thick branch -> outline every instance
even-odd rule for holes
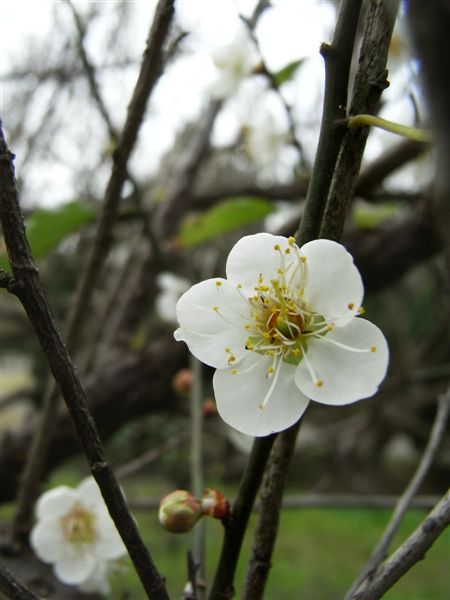
[[[80,338],[83,321],[111,244],[111,231],[117,215],[122,189],[127,177],[127,163],[136,142],[139,129],[143,119],[148,99],[160,75],[162,66],[163,46],[174,14],[173,0],[159,0],[147,41],[139,75],[128,110],[127,118],[113,158],[114,162],[110,178],[106,188],[103,208],[89,259],[78,288],[76,299],[69,317],[66,339],[67,347],[74,353]],[[34,501],[47,457],[48,444],[53,432],[53,415],[56,409],[58,398],[58,389],[51,383],[46,392],[42,409],[40,425],[36,432],[31,451],[23,475],[23,484],[19,495],[13,527],[13,537],[19,539],[27,533]]]
[[[0,218],[3,228],[5,242],[14,277],[24,286],[16,290],[16,294],[23,306],[35,331],[43,351],[47,358],[50,368],[63,396],[86,455],[91,471],[99,486],[111,516],[125,544],[145,589],[149,596],[163,599],[167,598],[164,583],[151,558],[141,538],[135,522],[128,508],[120,487],[107,461],[105,452],[86,402],[85,393],[79,381],[55,321],[40,279],[39,273],[33,261],[26,236],[16,190],[12,158],[0,128]]]
[[[385,558],[393,538],[404,516],[430,468],[432,464],[445,432],[448,415],[450,408],[450,387],[445,394],[439,398],[437,411],[435,419],[429,439],[419,464],[411,480],[398,501],[391,519],[377,546],[373,551],[367,563],[349,591],[347,598],[351,598],[352,595],[361,585],[376,569]]]
[[[324,104],[319,142],[303,215],[296,237],[298,243],[303,244],[317,237],[320,231],[324,208],[344,133],[341,127],[336,126],[336,121],[341,118],[347,103],[347,95],[350,66],[361,6],[361,1],[349,2],[342,1],[331,46],[323,45],[321,50],[325,60],[326,75]],[[281,434],[270,455],[268,470],[273,472],[274,478],[267,486],[262,501],[261,514],[256,533],[246,585],[246,597],[254,599],[262,597],[270,567],[270,562],[278,530],[279,515],[288,467],[293,452],[300,422]]]
[[[4,593],[6,597],[12,600],[39,600],[39,598],[18,580],[4,567],[0,564],[0,591]]]
[[[307,200],[300,227],[295,237],[300,245],[318,237],[327,198],[342,141],[346,131],[345,125],[339,124],[345,116],[349,75],[354,43],[362,2],[357,0],[350,2],[342,1],[339,13],[333,40],[331,45],[323,44],[321,48],[321,52],[325,60],[325,92],[322,119],[318,145],[311,179],[307,195]]]
[[[256,496],[275,437],[274,435],[256,439],[249,459],[233,508],[232,513],[225,525],[225,535],[220,558],[216,574],[210,594],[209,600],[228,600],[234,596],[234,576],[244,535]]]
[[[381,0],[377,2],[370,2],[360,54],[359,64],[355,79],[349,114],[365,113],[374,114],[377,110],[382,92],[388,86],[386,66],[390,43],[400,0]],[[365,147],[370,128],[366,127],[350,131],[345,134],[333,178],[321,231],[321,237],[339,240],[342,234],[345,218],[348,212],[355,189]]]
[[[380,598],[408,571],[419,561],[423,559],[426,553],[440,535],[450,523],[450,489],[428,516],[398,550],[368,579],[364,588],[352,594],[349,600],[376,600]]]

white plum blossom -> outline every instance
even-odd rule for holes
[[[244,27],[238,29],[230,43],[218,47],[213,50],[211,56],[213,62],[217,70],[217,76],[210,86],[210,92],[213,97],[217,99],[224,99],[229,97],[237,91],[243,79],[251,74],[256,63],[256,56],[255,49]]]
[[[248,154],[258,169],[264,170],[273,171],[273,167],[279,159],[282,149],[286,147],[290,140],[290,135],[286,128],[276,119],[272,113],[267,111],[257,111],[253,116],[245,130],[246,134],[245,144]]]
[[[30,542],[35,553],[42,561],[53,565],[55,576],[64,583],[70,585],[77,585],[86,590],[108,593],[109,587],[107,577],[111,562],[125,555],[126,549],[113,523],[95,480],[90,477],[82,481],[78,487],[59,486],[42,494],[36,503],[36,515],[37,521],[31,532]]]
[[[190,286],[190,282],[183,278],[169,272],[162,272],[157,277],[157,282],[161,290],[160,294],[156,297],[155,304],[156,311],[159,317],[163,320],[172,323],[176,323],[176,304],[183,293],[188,290]]]
[[[201,361],[217,369],[213,381],[218,412],[226,423],[246,435],[263,436],[286,429],[301,417],[310,399],[327,405],[345,405],[373,395],[386,374],[389,353],[384,335],[375,325],[359,317],[362,312],[363,283],[352,258],[343,246],[333,241],[323,239],[312,241],[299,248],[294,239],[264,233],[244,237],[233,247],[227,259],[226,270],[227,279],[219,278],[206,280],[195,285],[182,296],[177,305],[177,315],[180,326],[175,333],[175,338],[186,342],[191,352]]]

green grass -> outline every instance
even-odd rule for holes
[[[282,513],[279,534],[265,596],[265,600],[336,600],[342,597],[366,561],[390,517],[390,511],[358,509],[289,509]],[[384,596],[384,600],[450,600],[450,531],[446,530],[424,558]],[[134,515],[146,544],[160,573],[165,576],[170,597],[179,599],[187,579],[187,554],[191,541],[191,534],[176,535],[166,532],[159,524],[156,511],[135,511]],[[111,600],[141,600],[145,597],[140,583],[129,561],[125,560],[118,571],[113,575]],[[125,490],[128,498],[162,497],[173,489],[162,479],[141,477],[125,481]],[[223,539],[221,522],[207,519],[207,548],[206,581],[211,584]],[[236,582],[236,598],[240,597],[250,552],[252,536],[257,520],[256,513],[252,518],[245,540],[238,567]],[[415,509],[407,514],[395,539],[393,548],[397,547],[419,524],[426,514]],[[55,472],[50,485],[77,485],[86,471],[71,467]],[[12,505],[2,511],[4,520],[9,520]],[[235,490],[224,486],[218,486],[225,493],[232,495]]]
[[[269,600],[330,600],[340,598],[348,588],[378,539],[389,517],[389,512],[376,510],[309,509],[283,511],[278,541],[265,597]],[[385,600],[450,600],[449,558],[450,554],[450,535],[447,531],[439,539],[427,555],[426,559],[418,564],[385,596]],[[141,530],[159,570],[167,579],[170,598],[179,598],[186,580],[186,553],[189,547],[190,535],[171,535],[159,527],[156,512],[142,513],[135,514]],[[222,535],[221,524],[212,520],[208,522],[207,581],[211,582],[220,549]],[[119,599],[125,590],[129,590],[131,600],[140,600],[143,596],[135,576],[130,568],[128,572],[116,576],[113,597]],[[236,583],[238,598],[244,578],[251,545],[251,533],[256,522],[256,516],[252,521],[249,533],[246,538],[239,565]],[[421,511],[411,511],[407,516],[396,539],[398,543],[412,532],[424,516]]]

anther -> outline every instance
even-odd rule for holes
[[[354,308],[354,303],[349,303],[348,305],[348,309],[351,310]]]
[[[220,281],[216,281],[215,283],[217,287],[221,287],[222,286],[222,282]]]
[[[315,385],[318,387],[322,387],[324,383],[323,380],[319,379],[315,382]]]
[[[377,347],[374,345],[375,346],[371,346],[370,351],[373,353],[377,351]]]

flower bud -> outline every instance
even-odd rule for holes
[[[186,368],[182,368],[174,376],[172,382],[173,389],[182,396],[187,395],[190,391],[193,381],[193,374],[191,370]]]
[[[218,490],[206,488],[201,500],[201,505],[205,514],[214,518],[222,520],[230,515],[230,505],[226,497]]]
[[[202,413],[205,418],[209,417],[217,414],[217,410],[215,402],[210,398],[208,397],[204,399],[202,406]]]
[[[159,520],[162,526],[167,530],[173,533],[184,533],[190,531],[198,520],[205,514],[204,510],[199,501],[186,490],[176,490],[163,498],[160,503],[159,516]]]

